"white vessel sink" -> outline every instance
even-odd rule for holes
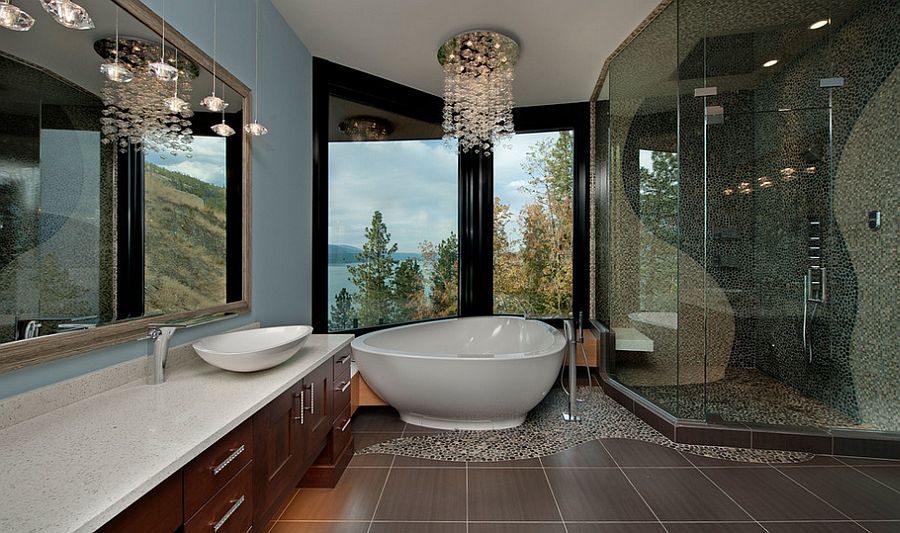
[[[238,372],[252,372],[274,367],[288,360],[296,353],[314,329],[309,326],[281,326],[233,332],[203,338],[192,345],[199,356],[209,364],[226,370]]]

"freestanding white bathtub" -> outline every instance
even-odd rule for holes
[[[558,330],[542,322],[515,317],[498,317],[459,318],[402,326],[373,332],[354,339],[351,345],[355,360],[368,385],[387,402],[399,411],[401,418],[410,424],[443,429],[504,429],[520,425],[528,412],[540,402],[551,388],[560,370],[566,346],[565,338]]]

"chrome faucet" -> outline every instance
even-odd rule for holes
[[[149,384],[160,384],[165,382],[165,370],[170,340],[177,329],[185,327],[187,325],[179,324],[151,324],[146,340],[153,340],[153,350],[150,356],[150,362],[151,366],[149,376]]]

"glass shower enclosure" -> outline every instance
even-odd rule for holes
[[[607,371],[612,378],[679,418],[767,425],[900,431],[900,337],[896,312],[898,273],[898,163],[900,148],[900,3],[889,0],[808,1],[804,0],[673,0],[610,61],[604,89],[609,103],[598,102],[595,131],[604,200],[595,205],[605,226],[595,233],[595,249],[603,251],[597,272],[595,317],[613,330],[618,347]]]

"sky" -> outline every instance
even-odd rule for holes
[[[145,161],[149,162],[173,171],[180,172],[214,185],[221,187],[225,187],[225,138],[216,136],[194,136],[191,151],[178,154],[174,156],[169,152],[160,153],[152,150],[146,150]]]
[[[370,225],[373,212],[380,209],[392,239],[400,252],[418,252],[420,242],[427,240],[435,244],[458,230],[458,177],[456,148],[445,144],[442,140],[329,143],[329,243],[361,247],[365,240],[365,228]],[[529,198],[518,189],[529,179],[522,167],[528,147],[540,139],[556,137],[557,133],[519,134],[506,145],[497,146],[494,159],[494,193],[516,213]]]

